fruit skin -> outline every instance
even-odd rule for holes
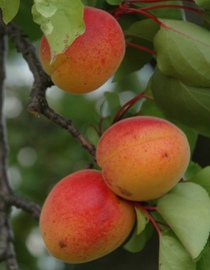
[[[68,92],[76,94],[81,94],[90,92],[98,88],[102,85],[112,76],[119,66],[124,56],[125,50],[125,39],[121,27],[114,17],[107,12],[102,10],[90,7],[84,7],[84,20],[86,27],[85,32],[72,43],[64,53],[60,54],[52,65],[49,65],[51,56],[49,45],[44,35],[42,38],[40,45],[40,57],[41,63],[45,71],[50,75],[53,82],[61,89]]]
[[[48,250],[54,257],[68,263],[82,263],[96,259],[112,251],[122,244],[132,230],[135,220],[135,213],[133,205],[129,202],[115,195],[105,184],[100,171],[90,170],[82,170],[67,176],[57,183],[46,199],[41,212],[40,223],[40,228],[43,239]]]
[[[137,116],[119,121],[106,130],[100,139],[97,148],[96,155],[96,159],[99,165],[102,169],[103,176],[106,183],[111,190],[120,196],[129,200],[138,201],[144,201],[157,199],[171,189],[182,177],[188,165],[190,157],[190,148],[186,136],[178,127],[167,121],[156,117],[144,116]]]

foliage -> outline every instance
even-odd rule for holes
[[[193,154],[198,146],[198,138],[203,137],[210,138],[210,81],[208,72],[210,65],[210,33],[209,0],[181,1],[140,1],[131,0],[123,2],[119,0],[72,1],[66,0],[58,1],[54,0],[16,1],[0,0],[3,21],[0,25],[1,32],[0,78],[1,102],[9,103],[6,113],[7,132],[1,119],[0,146],[1,157],[0,192],[1,249],[0,256],[1,260],[0,269],[19,269],[31,270],[54,269],[95,269],[91,263],[84,266],[65,265],[55,260],[48,255],[41,242],[38,227],[38,220],[40,208],[53,185],[70,172],[89,167],[98,168],[95,162],[95,148],[101,135],[112,123],[128,116],[141,115],[152,115],[167,119],[179,126],[187,134],[192,154],[192,159],[188,169],[179,184],[158,200],[144,203],[136,202],[137,223],[133,233],[123,247],[130,253],[140,257],[156,233],[160,247],[156,251],[159,257],[158,262],[152,265],[153,269],[170,270],[194,269],[199,270],[208,270],[210,263],[209,249],[210,215],[210,166],[203,167],[193,162]],[[125,57],[114,78],[94,93],[82,96],[70,95],[53,86],[51,80],[43,71],[38,60],[38,49],[37,44],[43,32],[48,37],[53,55],[53,59],[86,30],[82,19],[83,11],[83,4],[100,8],[112,13],[119,22],[124,32],[127,46]],[[4,101],[2,95],[4,79],[4,35],[8,35],[9,41],[8,63],[16,57],[16,48],[26,61],[31,71],[34,81],[25,86],[18,83],[18,76],[14,85],[6,81]],[[10,152],[7,152],[5,140],[7,134]],[[7,71],[8,80],[12,79],[13,73]],[[125,269],[122,262],[118,269]],[[8,154],[8,168],[5,160]],[[5,178],[5,168],[9,176]],[[10,236],[13,229],[14,239]],[[12,226],[8,225],[11,217]],[[15,69],[19,69],[16,61]]]

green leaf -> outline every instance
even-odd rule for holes
[[[210,255],[209,257],[210,251],[210,249],[209,242],[203,253],[201,258],[197,263],[196,270],[209,270],[210,268]]]
[[[137,227],[135,228],[137,228],[136,232],[138,236],[142,231],[144,231],[144,230],[146,226],[149,221],[149,219],[143,211],[136,207],[135,207],[137,222]]]
[[[159,270],[195,270],[196,266],[189,254],[179,240],[172,236],[161,232],[160,236],[160,240],[159,259]]]
[[[157,60],[158,66],[161,71],[167,75],[175,78],[182,81],[186,84],[196,87],[210,87],[210,78],[209,74],[210,58],[210,32],[206,29],[192,23],[186,21],[172,20],[162,20],[165,26],[161,26],[159,30],[154,39],[154,46],[157,53]]]
[[[114,92],[106,92],[105,91],[104,96],[106,100],[107,110],[107,114],[113,117],[114,117],[117,112],[121,106],[120,101],[119,94]]]
[[[129,35],[138,37],[148,41],[153,42],[153,39],[155,35],[159,29],[159,25],[157,23],[150,19],[143,19],[145,20],[141,20],[134,23],[126,30],[126,35],[130,36]],[[147,31],[144,30],[147,29]]]
[[[20,5],[20,0],[0,0],[0,7],[2,10],[3,16],[3,20],[5,24],[7,24],[11,21],[12,21],[14,17],[15,17],[18,12]]]
[[[143,12],[148,12],[156,17],[156,18],[175,19],[183,19],[183,13],[182,9],[175,8],[171,8],[171,6],[169,6],[174,4],[174,1],[171,1],[167,0],[167,5],[161,5],[161,7],[160,8],[156,8],[157,6],[157,1],[134,1],[132,4],[139,8],[140,12],[141,12],[141,7]],[[176,1],[177,6],[182,4],[182,1]],[[162,2],[164,1],[160,1],[158,2]],[[148,7],[148,11],[147,10]]]
[[[18,27],[22,29],[23,32],[27,35],[31,42],[35,41],[40,40],[42,33],[39,27],[33,20],[32,14],[30,13],[33,2],[32,0],[29,1],[21,1],[19,10],[13,21]],[[32,30],[33,28],[33,32]]]
[[[206,9],[210,9],[210,1],[208,0],[194,0],[195,3],[199,6]]]
[[[53,0],[35,0],[32,8],[32,12],[34,20],[37,24],[39,24],[50,45],[51,51],[51,61],[54,61],[57,55],[64,52],[67,47],[71,45],[74,40],[80,35],[84,33],[85,25],[84,26],[83,15],[84,7],[80,0],[63,0],[59,1]]]
[[[131,237],[128,241],[124,246],[124,248],[128,251],[133,253],[140,252],[145,246],[145,245],[149,239],[150,239],[152,235],[154,230],[153,226],[149,223],[148,223],[144,230],[139,234],[138,235],[136,229],[135,231]]]
[[[114,81],[118,81],[126,76],[131,73],[141,69],[144,65],[148,63],[152,57],[153,45],[152,41],[155,34],[159,28],[156,23],[148,19],[143,20],[132,23],[130,27],[126,31],[126,35],[128,44],[126,50],[124,58],[114,77]],[[133,44],[138,47],[132,47],[131,44]],[[147,31],[144,30],[147,29]]]
[[[168,76],[164,75],[160,70],[156,69],[152,77],[150,82],[150,86],[156,102],[159,107],[164,113],[169,118],[177,120],[186,125],[192,128],[199,133],[205,136],[210,136],[210,88],[201,88],[191,87],[185,84],[180,81]]]
[[[208,193],[210,196],[210,166],[208,166],[206,167],[200,171],[195,175],[187,180],[190,182],[191,182],[201,185]]]
[[[184,174],[183,179],[186,180],[190,179],[191,178],[197,174],[202,170],[202,168],[199,164],[195,163],[192,161],[190,161],[190,162],[187,169]]]
[[[118,5],[123,1],[121,0],[106,0],[107,3],[111,5]]]
[[[174,231],[178,238],[194,260],[199,256],[203,249],[206,243],[209,236],[210,228],[210,199],[206,190],[199,185],[192,183],[180,183],[175,186],[170,192],[159,199],[157,205],[158,210],[172,230]]]
[[[116,72],[114,77],[113,81],[118,81],[122,79],[126,76],[132,73],[141,69],[144,65],[148,63],[148,62],[152,57],[151,53],[149,53],[137,48],[127,46],[126,50],[125,55],[120,66]],[[148,46],[144,44],[143,43],[143,42],[132,39],[132,43],[137,44],[135,45]]]

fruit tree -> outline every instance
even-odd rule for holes
[[[210,75],[210,0],[99,0],[46,0],[0,0],[0,237],[0,270],[88,270],[123,269],[168,270],[210,270]]]

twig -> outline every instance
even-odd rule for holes
[[[8,205],[14,206],[17,208],[19,208],[27,212],[33,216],[34,218],[38,220],[40,216],[41,211],[41,207],[37,204],[31,201],[32,200],[28,200],[25,198],[21,197],[14,193],[12,193],[10,194],[2,196],[0,193],[0,198],[2,198],[7,204]]]

